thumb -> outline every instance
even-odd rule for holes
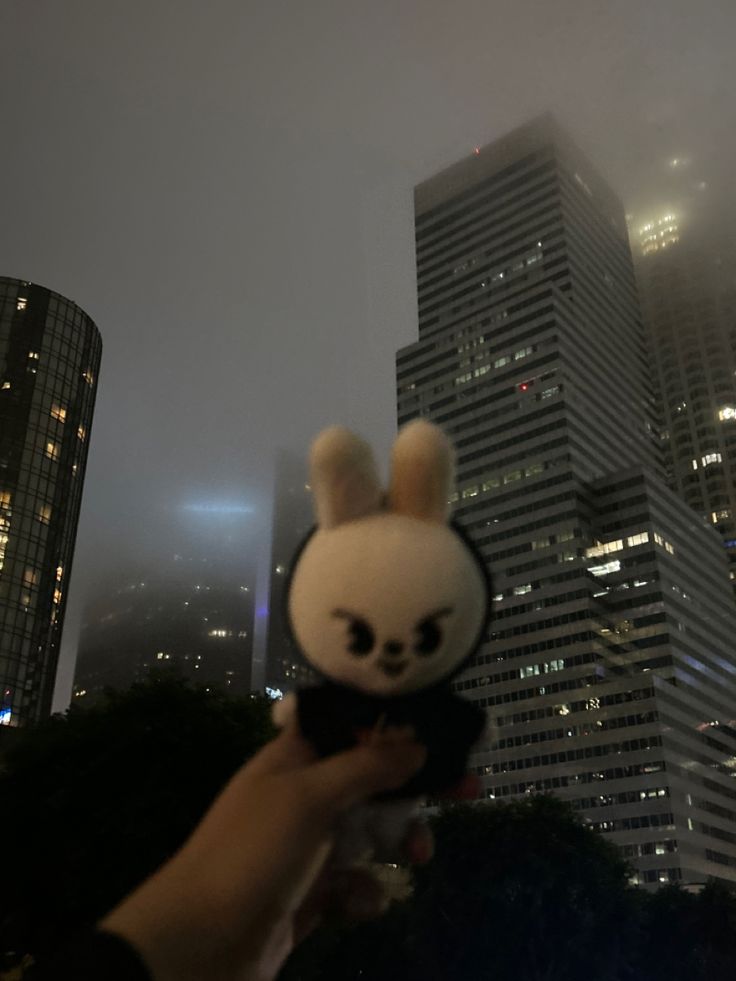
[[[412,777],[425,764],[427,753],[425,747],[412,739],[392,741],[368,742],[314,763],[307,768],[304,774],[312,800],[322,809],[328,819],[348,809],[355,804],[380,792],[398,789]]]

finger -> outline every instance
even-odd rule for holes
[[[302,737],[297,725],[296,720],[292,720],[278,735],[254,756],[248,765],[248,773],[254,775],[271,774],[296,769],[313,762],[316,758],[316,754],[308,742]]]
[[[426,748],[413,739],[366,743],[314,763],[303,770],[302,775],[307,793],[328,819],[342,812],[361,800],[366,799],[378,793],[401,788],[426,762]]]

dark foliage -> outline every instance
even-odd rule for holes
[[[179,847],[228,778],[271,734],[267,700],[259,698],[228,699],[221,694],[193,688],[172,676],[160,676],[123,693],[110,693],[102,704],[93,708],[71,710],[17,736],[4,751],[0,790],[0,840],[3,844],[4,889],[0,892],[0,952],[38,953],[53,948],[75,930],[97,919]]]
[[[415,960],[426,980],[452,978],[479,979],[491,976],[498,981],[586,981],[624,978],[633,946],[636,927],[636,894],[627,886],[628,868],[611,844],[579,823],[565,804],[548,796],[523,801],[485,806],[459,806],[443,812],[435,822],[436,856],[432,866],[417,871],[410,942]]]
[[[519,802],[481,806],[458,805],[442,812],[434,821],[437,849],[433,863],[416,871],[413,897],[376,923],[349,928],[323,930],[293,956],[282,975],[284,981],[536,981],[730,981],[736,977],[736,894],[714,882],[697,895],[672,886],[651,894],[628,887],[628,869],[611,843],[583,826],[565,804],[553,798],[539,797]]]

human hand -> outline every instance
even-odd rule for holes
[[[156,981],[267,981],[274,978],[295,943],[313,928],[326,911],[340,907],[357,918],[379,913],[383,902],[381,887],[364,871],[329,872],[328,864],[336,823],[347,810],[378,793],[402,786],[425,762],[425,750],[405,731],[397,730],[389,737],[367,742],[341,754],[319,760],[293,727],[289,727],[255,756],[230,781],[178,854],[110,913],[99,926],[124,938],[141,953]],[[426,860],[432,852],[427,830],[417,829],[408,842],[407,855],[412,861]]]

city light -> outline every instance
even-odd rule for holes
[[[677,216],[673,213],[668,213],[661,217],[650,221],[639,228],[639,240],[642,253],[646,255],[662,250],[679,241],[679,228]]]
[[[253,513],[253,509],[245,505],[210,502],[184,504],[183,510],[195,513],[202,513],[226,515],[243,514]]]

